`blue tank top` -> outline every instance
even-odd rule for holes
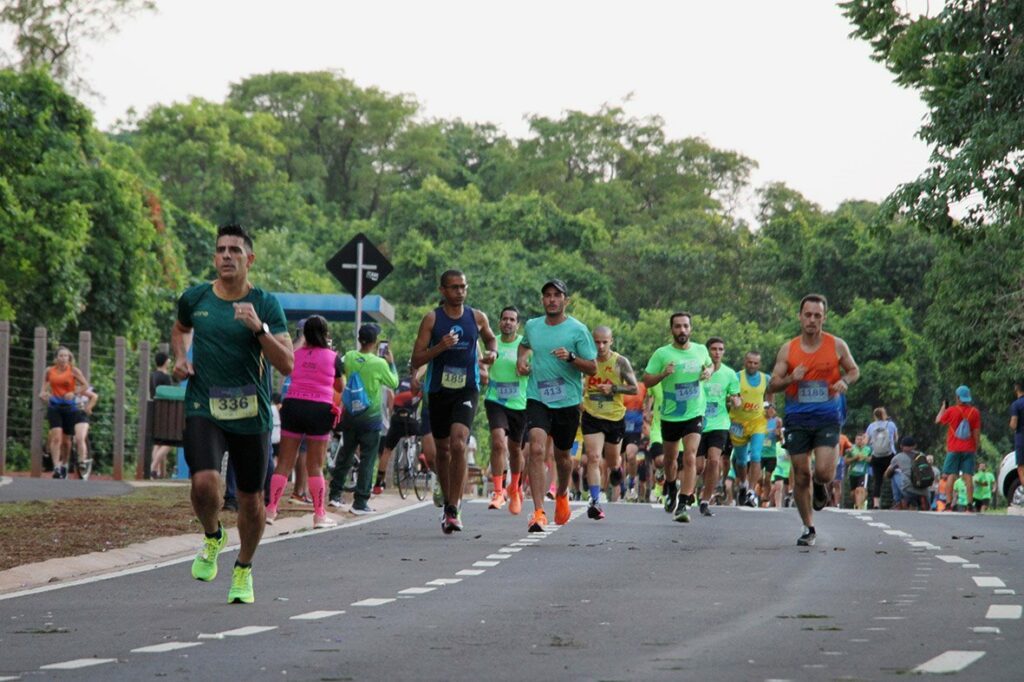
[[[479,373],[477,352],[479,333],[473,310],[464,304],[462,317],[457,320],[450,319],[441,306],[435,309],[435,321],[431,332],[430,347],[438,345],[443,337],[453,330],[459,337],[458,343],[431,360],[428,367],[426,384],[428,393],[435,393],[467,389],[479,391]]]

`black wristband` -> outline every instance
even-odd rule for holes
[[[570,363],[574,362],[576,358],[577,357],[575,353],[571,351],[570,350],[567,358],[566,361]]]

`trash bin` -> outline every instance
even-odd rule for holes
[[[183,432],[185,423],[184,414],[184,405],[185,387],[164,385],[157,387],[154,400],[151,401],[151,417],[149,421],[151,430],[151,438],[153,443],[159,445],[181,446],[183,442]]]

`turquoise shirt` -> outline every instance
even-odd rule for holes
[[[586,326],[571,316],[567,316],[565,320],[556,325],[548,325],[544,316],[530,319],[525,325],[522,346],[532,349],[531,369],[527,384],[527,399],[539,401],[552,408],[578,406],[582,400],[582,374],[573,364],[552,355],[553,350],[562,347],[585,360],[596,360],[597,352],[591,333]]]

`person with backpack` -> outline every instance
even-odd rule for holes
[[[874,509],[881,509],[880,498],[882,480],[896,453],[896,445],[899,441],[897,425],[889,418],[885,407],[876,407],[873,412],[875,419],[867,428],[865,432],[871,452],[870,462],[871,470],[871,475],[869,479],[870,492]]]
[[[344,483],[353,466],[357,446],[361,452],[353,503],[351,510],[353,514],[360,515],[375,513],[368,505],[377,465],[382,423],[381,401],[382,387],[398,388],[398,376],[390,348],[384,349],[382,358],[378,352],[378,340],[380,329],[376,324],[363,324],[358,331],[359,350],[348,351],[342,359],[345,384],[342,393],[342,414],[340,423],[342,434],[342,445],[332,472],[329,498],[331,507],[340,507]]]
[[[900,452],[895,455],[884,473],[884,478],[892,480],[894,507],[901,509],[916,509],[924,511],[929,509],[928,499],[930,487],[933,481],[933,472],[926,455],[916,450],[916,440],[911,436],[907,436],[902,439]]]
[[[935,424],[943,424],[947,426],[947,453],[943,467],[943,473],[948,475],[947,491],[952,491],[958,477],[962,475],[967,493],[967,508],[973,505],[973,478],[976,456],[980,443],[981,416],[979,410],[973,406],[969,386],[961,385],[956,390],[957,405],[949,406],[945,399],[935,419]]]

